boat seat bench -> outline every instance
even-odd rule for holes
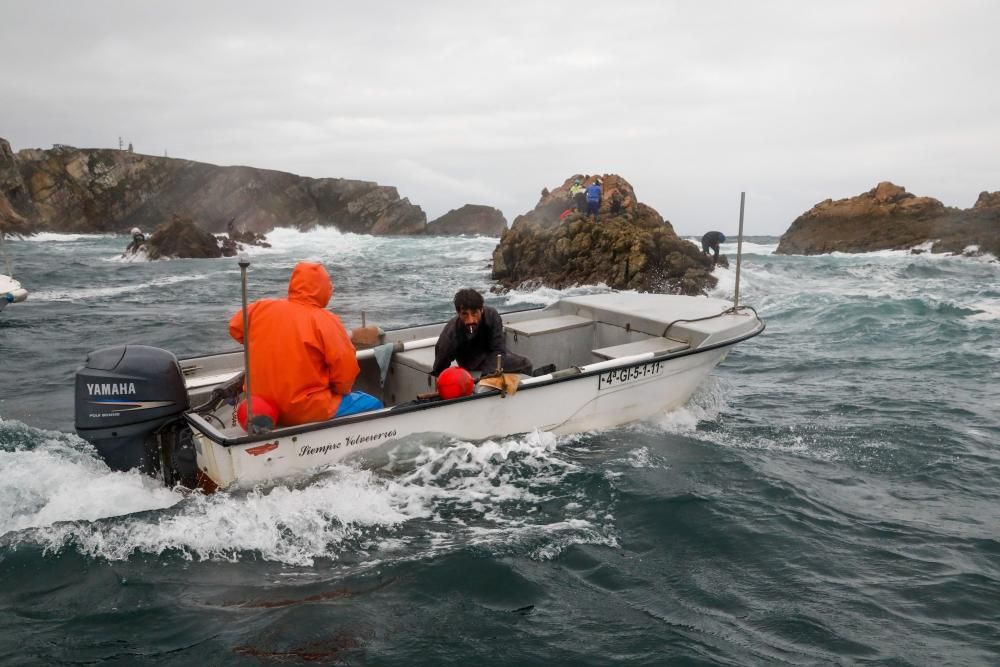
[[[394,354],[392,358],[394,363],[400,364],[421,372],[428,373],[432,371],[435,358],[435,349],[433,345],[428,347],[415,349]]]
[[[611,360],[646,353],[662,354],[675,352],[688,348],[688,343],[661,337],[651,337],[629,343],[596,349],[592,351],[595,356],[603,360]]]
[[[244,371],[240,369],[238,370],[225,372],[208,375],[196,376],[185,379],[185,385],[188,390],[220,384],[228,381],[234,378]]]
[[[594,344],[595,323],[591,318],[569,314],[550,316],[505,323],[505,337],[508,350],[526,357],[531,360],[535,368],[553,365],[557,368],[564,368],[578,364],[587,357]]]
[[[518,336],[522,335],[529,336],[559,332],[593,324],[593,320],[575,315],[563,315],[557,316],[525,320],[523,321],[505,324],[505,330]]]

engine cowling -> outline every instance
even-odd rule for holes
[[[185,426],[180,416],[191,407],[182,372],[174,354],[158,348],[140,345],[119,345],[92,351],[76,374],[75,395],[75,426],[78,434],[93,444],[101,457],[111,469],[121,471],[138,468],[144,473],[154,475],[159,472],[163,446],[173,447]]]

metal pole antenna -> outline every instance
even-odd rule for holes
[[[736,268],[735,281],[734,302],[733,311],[739,308],[739,293],[742,247],[745,198],[745,192],[741,192],[739,222],[737,259]]]
[[[239,254],[238,261],[241,272],[242,305],[244,347],[245,383],[246,391],[246,413],[247,433],[252,435],[255,431],[252,420],[252,403],[250,361],[250,337],[247,298],[247,270],[250,265],[248,255],[244,252]]]

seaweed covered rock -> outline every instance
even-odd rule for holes
[[[637,201],[633,188],[626,180],[616,175],[594,176],[575,175],[553,190],[543,190],[540,201],[533,210],[516,218],[511,228],[504,233],[493,254],[493,277],[504,288],[542,285],[559,288],[580,284],[605,284],[612,288],[664,293],[703,294],[718,283],[712,272],[712,260],[691,243],[677,236],[670,225],[652,208]],[[602,200],[597,218],[589,217],[576,208],[570,189],[577,180],[587,185],[597,178],[602,182]]]
[[[963,253],[969,246],[975,246],[978,252],[1000,253],[1000,193],[982,192],[973,208],[964,210],[944,206],[938,199],[916,196],[890,182],[882,182],[871,190],[854,197],[838,200],[824,200],[797,218],[781,238],[776,253],[781,254],[822,254],[836,251],[852,253],[891,249],[906,249],[930,242],[932,252]]]

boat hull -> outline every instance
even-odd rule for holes
[[[390,410],[377,418],[240,444],[220,444],[199,430],[197,422],[193,423],[198,466],[210,486],[225,488],[237,481],[247,486],[274,479],[300,475],[414,436],[431,433],[464,440],[479,441],[538,430],[564,434],[606,428],[655,416],[683,405],[715,366],[725,358],[729,345],[666,359],[650,359],[523,387],[511,396],[496,392],[450,401],[439,401],[396,411]]]
[[[21,285],[18,281],[9,276],[0,274],[0,312],[9,304],[22,302],[28,298],[28,292]]]

